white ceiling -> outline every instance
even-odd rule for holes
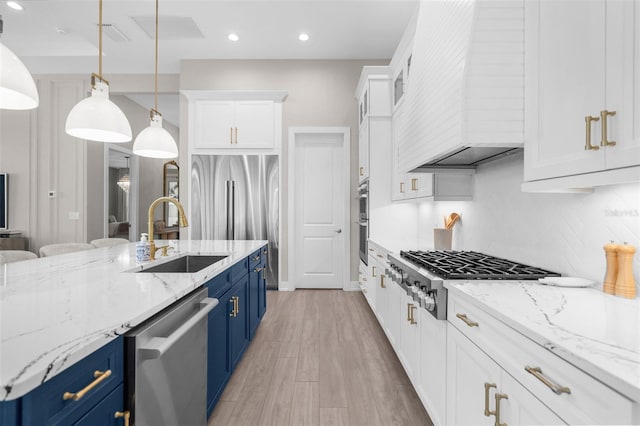
[[[181,59],[390,59],[412,14],[416,12],[417,0],[348,0],[334,1],[322,0],[256,1],[234,0],[163,0],[159,2],[160,18],[159,73],[179,73]],[[22,59],[33,74],[89,73],[98,71],[98,0],[21,0],[26,10],[19,12],[11,9],[1,0],[0,13],[5,20],[2,41]],[[155,0],[103,0],[103,24],[114,25],[128,40],[116,41],[104,32],[103,38],[103,73],[108,80],[110,73],[152,73],[154,64],[154,39],[147,34],[154,31]],[[302,43],[297,37],[300,32],[309,33],[310,40]],[[226,36],[231,32],[237,33],[241,39],[232,43]]]

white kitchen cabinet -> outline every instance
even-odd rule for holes
[[[446,424],[445,420],[446,410],[446,371],[447,357],[445,344],[447,332],[447,322],[435,318],[425,309],[421,308],[416,311],[420,330],[418,353],[420,368],[417,383],[417,392],[435,425],[442,425]]]
[[[218,149],[251,148],[256,149],[273,148],[275,136],[275,123],[274,102],[261,100],[232,101],[198,100],[194,104],[195,122],[194,148],[201,149]]]
[[[406,294],[405,290],[400,288],[401,298],[401,309],[399,313],[401,350],[400,355],[401,361],[409,377],[416,379],[419,377],[420,365],[421,361],[419,352],[420,346],[420,333],[421,321],[419,317],[419,304]]]
[[[359,156],[358,177],[360,182],[370,177],[370,154],[376,144],[389,144],[390,132],[389,125],[391,114],[391,101],[389,68],[384,66],[365,66],[362,71],[355,95],[358,100],[359,130]]]
[[[494,424],[523,425],[550,425],[565,424],[557,415],[537,399],[455,327],[449,324],[447,334],[447,424],[456,425],[490,425]]]
[[[525,103],[525,181],[532,182],[571,176],[584,176],[584,186],[595,186],[640,178],[640,172],[620,169],[640,166],[640,133],[636,131],[640,125],[640,39],[640,4],[634,0],[588,1],[525,1],[525,64],[526,68]],[[523,185],[523,189],[554,188],[552,180],[546,186],[539,184]],[[571,184],[578,187],[580,180],[572,179]],[[562,188],[562,180],[556,180],[558,189]],[[594,181],[592,173],[601,173]]]
[[[498,387],[489,391],[491,401],[495,400],[495,392],[507,394],[509,399],[501,401],[501,408],[505,413],[502,420],[510,424],[518,424],[518,419],[523,424],[604,424],[637,424],[638,408],[632,401],[509,326],[481,308],[482,304],[457,294],[455,289],[448,290],[447,323],[447,424],[466,423],[471,420],[469,411],[471,406],[477,416],[477,407],[484,396],[477,393],[466,394],[468,386],[478,388],[478,383],[465,382],[464,376],[473,377],[473,373],[467,370],[491,370],[498,366],[501,370],[500,383],[495,375],[482,376],[482,380],[493,380]],[[470,367],[472,361],[480,365]],[[491,402],[491,410],[496,406]]]

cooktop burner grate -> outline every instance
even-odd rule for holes
[[[560,274],[535,267],[471,251],[400,251],[401,257],[432,272],[443,279],[488,279],[531,280],[551,276],[560,276]]]

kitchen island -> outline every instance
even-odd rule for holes
[[[134,243],[3,265],[0,271],[0,365],[1,401],[14,401],[65,371],[69,367],[113,341],[123,334],[201,286],[232,267],[266,245],[267,241],[178,241],[169,255],[152,262],[136,262]],[[227,255],[226,258],[195,273],[135,273],[145,268],[185,255]]]

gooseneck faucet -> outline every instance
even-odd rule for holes
[[[169,202],[173,203],[177,207],[178,211],[178,218],[180,227],[188,227],[188,223],[183,207],[180,203],[176,198],[163,196],[158,198],[152,202],[149,208],[148,213],[148,233],[150,248],[150,260],[155,260],[155,254],[158,249],[155,245],[154,238],[154,220],[153,216],[156,206],[162,203]]]

